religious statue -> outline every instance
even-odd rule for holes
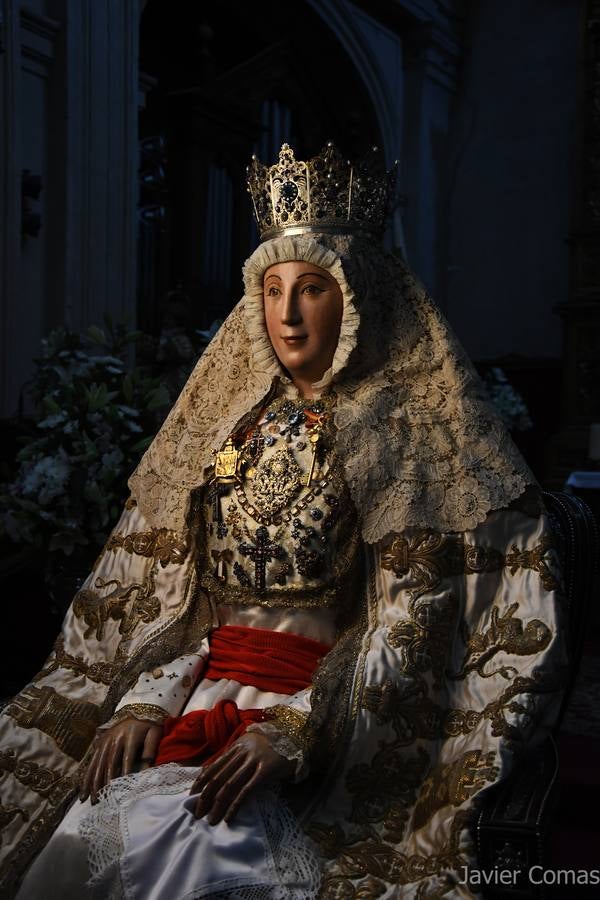
[[[285,143],[274,166],[253,159],[247,180],[262,241],[244,265],[245,293],[201,357],[169,415],[129,481],[131,496],[91,574],[77,593],[46,666],[6,707],[0,719],[2,897],[149,900],[285,898],[472,898],[463,871],[477,864],[471,828],[482,798],[551,727],[560,700],[565,654],[561,623],[561,583],[550,525],[535,482],[448,324],[399,254],[383,250],[382,234],[394,178],[370,155],[358,165],[348,163],[332,145],[304,162]]]

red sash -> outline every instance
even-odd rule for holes
[[[211,633],[209,664],[202,677],[214,680],[225,678],[266,691],[290,695],[309,686],[314,671],[319,661],[330,649],[328,645],[295,634],[238,626],[220,626]],[[208,764],[243,734],[250,723],[264,720],[265,715],[262,709],[239,710],[234,700],[220,700],[211,710],[197,710],[178,717],[168,718],[164,724],[164,730],[155,761],[156,765],[171,762],[194,764]]]

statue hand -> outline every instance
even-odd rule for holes
[[[133,718],[127,718],[105,731],[98,732],[94,740],[95,748],[80,789],[80,800],[83,801],[91,795],[91,802],[96,804],[98,791],[114,778],[131,773],[136,762],[140,761],[151,764],[154,760],[163,732],[162,726],[149,721],[144,721]]]
[[[191,788],[190,794],[199,794],[194,813],[198,819],[206,814],[209,824],[214,825],[223,819],[228,824],[241,803],[250,791],[259,785],[290,777],[294,769],[294,763],[273,750],[267,737],[258,733],[251,732],[244,734],[216,760],[201,771]]]

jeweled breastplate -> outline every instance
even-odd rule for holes
[[[330,415],[332,400],[292,400],[282,397],[271,402],[247,430],[232,435],[215,455],[214,474],[205,492],[206,544],[202,583],[217,603],[311,608],[335,605],[342,585],[354,562],[359,544],[359,532],[356,513],[334,453]]]

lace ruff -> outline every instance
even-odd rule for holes
[[[119,862],[125,848],[122,811],[130,804],[152,794],[175,794],[189,790],[200,769],[171,763],[113,780],[99,792],[99,801],[79,823],[79,834],[88,847],[88,862],[91,876],[87,884],[100,900],[122,900],[125,895],[122,884]],[[270,883],[247,884],[232,879],[225,889],[215,891],[210,884],[193,891],[194,900],[211,897],[227,900],[316,900],[320,885],[320,869],[318,861],[300,827],[284,801],[279,797],[277,788],[260,794],[257,801],[267,839],[268,867]],[[191,900],[189,893],[185,900]]]
[[[490,511],[508,506],[535,480],[513,443],[471,363],[426,290],[400,258],[354,236],[304,235],[272,239],[261,244],[244,265],[245,294],[202,356],[171,413],[129,481],[143,514],[155,525],[183,531],[192,490],[204,481],[211,465],[211,450],[220,447],[245,414],[261,404],[276,378],[284,375],[272,348],[264,324],[262,280],[265,269],[274,263],[289,260],[306,260],[330,271],[342,288],[344,307],[340,337],[332,366],[316,387],[336,391],[336,444],[352,498],[361,515],[363,539],[370,544],[412,525],[444,531],[466,531],[484,521]]]

